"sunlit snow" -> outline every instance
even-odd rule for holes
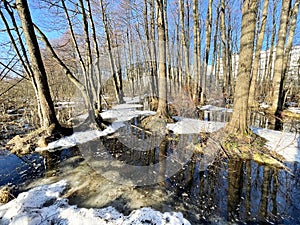
[[[44,185],[33,188],[26,192],[22,193],[15,199],[6,204],[0,205],[0,225],[47,225],[51,224],[70,225],[80,225],[84,224],[95,225],[100,225],[105,224],[116,225],[120,224],[124,225],[143,224],[147,221],[147,224],[151,224],[162,225],[166,224],[173,225],[181,224],[186,225],[191,225],[185,218],[184,220],[182,213],[170,212],[161,213],[151,208],[143,208],[132,211],[131,215],[125,216],[114,208],[110,206],[110,207],[100,209],[94,208],[80,208],[75,205],[70,206],[67,199],[62,197],[63,192],[68,188],[67,182],[63,180],[50,185]]]

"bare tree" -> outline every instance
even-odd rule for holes
[[[56,117],[53,103],[49,88],[48,83],[47,77],[40,50],[34,30],[34,28],[29,9],[28,4],[26,0],[16,0],[16,8],[19,16],[27,46],[30,57],[32,70],[32,75],[37,89],[38,97],[38,102],[40,105],[42,119],[41,123],[41,127],[46,128],[53,124],[59,129],[60,125]]]
[[[240,43],[240,53],[238,71],[238,75],[236,81],[235,91],[234,96],[234,101],[233,112],[232,117],[230,121],[226,126],[226,130],[239,136],[243,136],[248,133],[247,120],[248,108],[249,86],[252,64],[252,60],[249,60],[249,56],[253,55],[254,42],[255,34],[256,21],[257,5],[257,1],[250,0],[246,0],[243,2],[242,15],[242,27]]]
[[[282,4],[280,22],[279,30],[278,35],[278,40],[276,48],[276,56],[274,68],[273,85],[272,105],[270,109],[271,113],[275,113],[277,109],[281,109],[282,105],[277,103],[281,103],[280,89],[280,85],[282,85],[282,80],[284,75],[283,73],[284,55],[285,47],[287,32],[289,17],[290,10],[291,6],[291,0],[286,0],[282,2]]]
[[[251,81],[249,93],[249,105],[252,106],[255,104],[255,91],[257,86],[256,84],[257,80],[257,76],[259,72],[258,70],[259,70],[260,55],[263,43],[265,31],[266,24],[268,11],[269,4],[269,0],[264,0],[263,12],[262,13],[261,24],[260,29],[258,33],[258,38],[256,42],[256,47],[253,65],[253,69],[251,79]]]
[[[289,35],[286,42],[284,52],[282,68],[282,72],[280,82],[279,89],[277,106],[276,111],[276,115],[280,117],[280,114],[283,109],[284,101],[287,91],[288,90],[284,90],[284,87],[288,71],[288,66],[291,58],[290,53],[295,32],[296,27],[296,23],[299,10],[299,0],[297,0],[294,4],[294,5],[290,12],[290,19],[288,22],[288,26],[287,28],[289,33],[287,34]],[[277,66],[275,63],[275,71],[276,73],[276,68]],[[275,75],[274,73],[274,77],[275,79]],[[276,59],[277,61],[277,56]]]
[[[121,103],[123,103],[124,102],[123,97],[123,95],[120,90],[117,74],[116,69],[116,67],[112,52],[111,40],[109,27],[108,20],[105,10],[104,3],[103,5],[103,0],[100,0],[100,4],[102,15],[102,19],[106,36],[106,39],[109,57],[110,64],[111,70],[113,77],[115,90],[115,94],[118,102]]]
[[[207,81],[208,68],[210,49],[212,24],[212,0],[209,0],[208,5],[206,21],[206,38],[205,53],[204,72],[203,76],[202,77],[202,87],[200,104],[204,104],[205,98],[206,83]]]
[[[186,80],[185,80],[187,92],[190,94],[190,77],[190,69],[189,65],[190,61],[189,56],[189,45],[188,41],[189,31],[188,29],[189,28],[185,29],[185,7],[184,0],[179,0],[180,21],[181,29],[181,40],[183,48],[184,56],[184,60]],[[187,10],[189,10],[188,8]]]
[[[167,100],[167,81],[166,60],[166,35],[165,28],[164,11],[165,9],[163,0],[156,0],[157,14],[157,19],[158,41],[158,50],[159,58],[158,56],[159,61],[158,66],[159,64],[159,101],[158,106],[157,113],[156,113],[159,117],[166,118],[168,117]]]
[[[227,41],[226,32],[225,13],[225,0],[221,0],[221,6],[220,25],[221,36],[222,48],[222,60],[223,78],[223,91],[226,96],[228,93],[228,82],[227,78],[228,74],[228,56]]]

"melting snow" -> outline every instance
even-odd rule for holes
[[[285,132],[272,130],[268,129],[258,128],[251,127],[252,131],[267,140],[266,146],[270,149],[275,151],[281,155],[287,160],[285,161],[295,161],[300,162],[300,135],[296,133]]]
[[[227,112],[225,111],[229,112],[232,112],[232,109],[230,108],[219,107],[211,105],[205,105],[201,107],[198,109],[205,111],[218,111]]]
[[[116,121],[114,122],[127,121],[128,121],[135,117],[141,116],[144,115],[144,116],[153,115],[156,113],[152,111],[143,111],[137,110],[130,108],[119,108],[118,110],[114,109],[102,112],[101,115],[103,119],[112,119]]]
[[[74,133],[70,136],[64,137],[56,141],[49,143],[47,147],[40,147],[36,148],[36,151],[42,151],[46,150],[51,151],[63,148],[71,147],[94,140],[102,136],[106,136],[115,132],[121,127],[125,126],[124,122],[128,121],[136,117],[144,115],[153,115],[156,113],[152,111],[146,111],[136,110],[136,108],[142,107],[142,105],[136,104],[121,104],[113,107],[113,109],[101,113],[102,119],[112,119],[115,121],[103,131],[95,130],[79,131]],[[82,116],[87,116],[86,114]]]
[[[266,147],[277,152],[277,153],[281,155],[288,161],[295,161],[300,162],[300,135],[296,133],[291,133],[282,131],[278,131],[267,129],[251,127],[252,131],[267,140]],[[176,134],[190,134],[202,132],[206,132],[210,133],[218,130],[225,126],[226,123],[222,122],[204,121],[193,119],[177,117],[175,118],[179,120],[176,124],[168,124],[167,128],[172,131]]]
[[[224,127],[226,123],[225,122],[205,121],[200,120],[196,119],[182,118],[178,117],[176,118],[180,121],[174,124],[169,124],[168,123],[167,128],[172,131],[176,134],[190,134],[203,132],[207,132],[209,133],[214,132]]]
[[[300,108],[296,107],[289,107],[287,110],[293,113],[300,114]]]
[[[15,199],[6,204],[0,205],[0,224],[5,225],[44,225],[53,224],[68,225],[91,224],[89,225],[109,224],[114,225],[121,224],[125,225],[152,224],[162,225],[167,224],[171,225],[176,224],[191,225],[185,218],[184,220],[182,213],[172,212],[167,212],[163,213],[149,208],[143,208],[133,211],[129,216],[125,216],[114,208],[110,207],[100,209],[94,208],[88,209],[84,208],[80,208],[75,205],[68,205],[68,199],[62,197],[63,192],[67,189],[67,183],[64,181],[60,181],[50,185],[44,185],[36,187],[28,191],[22,193]]]
[[[73,133],[71,136],[67,136],[60,139],[56,141],[49,143],[47,147],[40,147],[36,148],[36,151],[42,151],[47,150],[51,151],[51,150],[64,148],[71,147],[94,140],[102,136],[107,136],[105,135],[111,134],[117,131],[119,128],[124,126],[125,124],[121,122],[114,122],[104,130],[102,131],[97,130],[93,130],[81,131]]]

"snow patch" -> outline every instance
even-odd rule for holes
[[[96,139],[102,136],[105,136],[113,133],[117,131],[117,130],[126,125],[122,122],[114,122],[104,130],[102,131],[97,130],[93,130],[81,131],[73,133],[71,136],[67,136],[60,139],[56,141],[49,143],[47,147],[40,147],[36,148],[36,151],[43,151],[48,150],[48,151],[71,147],[91,141]]]
[[[300,114],[300,108],[298,107],[289,107],[287,110],[293,113]]]
[[[205,121],[200,120],[196,119],[182,118],[176,117],[179,122],[172,124],[167,124],[167,129],[171,130],[172,131],[176,134],[190,134],[203,132],[208,133],[214,132],[224,127],[226,123],[225,122]]]
[[[250,127],[253,132],[267,140],[266,147],[276,152],[284,157],[286,161],[295,161],[300,162],[300,135],[296,133],[285,132],[283,131],[278,131],[267,129],[252,127]],[[196,134],[201,132],[205,132],[209,133],[214,132],[224,127],[226,123],[224,122],[203,121],[196,119],[192,119],[180,117],[176,117],[177,123],[167,125],[167,128],[172,131],[176,134]]]
[[[67,199],[61,197],[67,187],[67,183],[64,181],[60,181],[54,184],[38,186],[26,192],[21,193],[17,198],[4,205],[0,205],[0,224],[5,225],[46,225],[50,224],[71,225],[75,225],[88,224],[92,225],[105,224],[121,224],[126,225],[151,224],[164,225],[166,224],[173,225],[177,224],[190,225],[189,221],[186,220],[180,212],[168,212],[162,213],[151,208],[143,208],[133,211],[129,216],[125,216],[114,208],[110,206],[102,209],[92,208],[88,209],[84,208],[80,208],[75,205],[69,205]]]
[[[266,147],[267,147],[272,150],[283,156],[286,160],[287,161],[295,161],[300,162],[300,135],[296,133],[285,132],[283,131],[278,131],[267,129],[251,127],[252,131],[258,135],[266,139],[267,140]]]
[[[141,108],[144,106],[141,104],[118,104],[120,105],[116,105],[111,108],[115,110],[128,109],[137,108]]]
[[[140,103],[142,99],[143,101],[144,97],[145,96],[136,96],[134,97],[125,97],[123,98],[126,103],[131,104],[136,103]]]
[[[219,107],[211,105],[205,105],[201,107],[198,109],[205,111],[215,111],[228,112],[232,112],[232,109],[229,108]]]
[[[141,116],[148,116],[153,115],[156,113],[152,111],[145,111],[137,110],[132,108],[127,108],[126,109],[124,105],[122,109],[121,105],[120,108],[117,108],[110,110],[105,111],[101,113],[101,116],[104,120],[111,119],[115,120],[115,122],[128,121],[136,117]],[[129,105],[125,106],[129,107]]]

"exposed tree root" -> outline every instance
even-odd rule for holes
[[[291,171],[283,164],[284,158],[280,155],[274,151],[270,150],[264,146],[266,141],[265,139],[251,132],[248,132],[248,135],[243,137],[232,134],[225,134],[221,140],[220,144],[223,151],[227,158],[238,158],[246,160],[253,160],[258,163],[281,169],[286,169],[284,170]]]

